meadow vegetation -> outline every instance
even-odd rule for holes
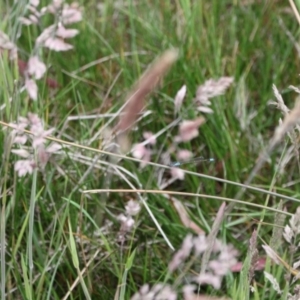
[[[136,300],[300,299],[299,246],[300,221],[299,194],[300,170],[299,150],[300,130],[299,45],[300,1],[185,0],[165,1],[156,0],[50,1],[1,1],[0,5],[0,208],[0,283],[1,299],[128,299]]]

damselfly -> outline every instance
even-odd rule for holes
[[[171,167],[178,167],[182,165],[187,164],[201,162],[213,162],[214,160],[214,158],[209,158],[207,159],[203,157],[197,157],[189,160],[184,161],[180,161],[172,162],[168,165]]]

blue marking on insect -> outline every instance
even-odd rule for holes
[[[186,161],[180,161],[172,162],[168,165],[171,167],[178,167],[184,164],[194,163],[201,162],[213,162],[214,160],[214,158],[208,158],[208,159],[201,157],[197,157]]]

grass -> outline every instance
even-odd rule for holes
[[[282,230],[298,207],[299,189],[298,139],[292,144],[287,136],[277,144],[251,182],[257,190],[242,187],[271,141],[283,112],[268,104],[270,99],[275,99],[272,86],[276,84],[288,108],[293,109],[297,94],[288,86],[297,85],[299,69],[298,36],[298,23],[290,4],[277,1],[190,1],[127,0],[123,1],[104,1],[96,6],[93,1],[82,1],[83,20],[67,27],[79,29],[79,34],[67,41],[75,47],[71,51],[57,52],[44,48],[35,48],[36,39],[46,27],[58,20],[58,15],[45,14],[38,25],[22,26],[19,18],[29,15],[27,1],[1,2],[1,30],[18,46],[18,60],[27,61],[36,51],[47,67],[47,75],[38,81],[38,98],[34,102],[23,89],[25,77],[18,72],[17,60],[10,61],[7,50],[0,55],[0,141],[1,257],[1,297],[9,299],[130,299],[146,282],[152,287],[159,283],[170,284],[178,294],[178,299],[205,299],[209,296],[224,299],[288,299],[298,299],[294,289],[297,283],[286,279],[287,269],[268,260],[261,245],[267,244],[291,266],[299,258],[282,238]],[[239,252],[238,260],[245,266],[225,276],[219,289],[209,285],[196,285],[194,298],[187,293],[183,296],[182,291],[200,271],[205,259],[188,253],[189,262],[170,273],[167,266],[189,232],[197,235],[201,231],[227,245],[232,244]],[[217,79],[225,76],[234,77],[234,82],[226,92],[212,100],[213,114],[202,114],[207,120],[199,129],[199,136],[175,147],[191,151],[194,156],[214,157],[215,163],[187,164],[181,168],[186,172],[184,179],[171,182],[170,167],[161,164],[163,155],[172,148],[181,120],[192,120],[201,115],[195,108],[194,101],[197,87],[212,78]],[[19,116],[25,117],[32,112],[43,120],[45,129],[56,128],[51,135],[63,147],[46,162],[45,168],[34,168],[30,174],[20,177],[13,167],[20,158],[10,150],[24,147],[12,143],[12,129],[7,125],[17,121]],[[120,154],[115,148],[114,129],[121,115],[121,108],[135,83],[154,60],[166,50],[178,49],[178,58],[145,101],[145,109],[128,134],[128,150]],[[159,133],[156,144],[151,146],[151,163],[141,169],[138,159],[132,157],[134,144],[144,141],[143,134],[147,131]],[[185,83],[187,92],[178,116],[174,114],[174,96]],[[141,211],[130,219],[124,210],[132,198],[141,204]],[[247,280],[256,257],[264,261],[262,270],[255,270],[252,281]],[[272,274],[278,282],[281,292],[280,296],[262,271]],[[236,203],[228,215],[222,214],[222,204],[224,200]],[[28,141],[26,150],[32,152],[37,162],[39,153]],[[53,90],[44,78],[52,78],[59,86]],[[287,219],[281,222],[278,210],[285,213]],[[172,299],[172,292],[168,290],[166,299]],[[276,245],[275,234],[282,244]],[[39,9],[48,3],[42,0]],[[130,227],[129,220],[134,220],[134,226]],[[196,297],[197,292],[206,298]],[[249,250],[250,237],[253,248]]]

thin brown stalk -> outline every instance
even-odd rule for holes
[[[255,203],[247,202],[240,200],[229,198],[213,195],[202,194],[185,192],[181,192],[166,190],[157,190],[137,189],[96,189],[92,190],[85,190],[81,192],[84,194],[107,193],[107,192],[120,193],[147,193],[152,194],[173,195],[177,195],[189,197],[196,197],[206,199],[212,199],[229,202],[233,202],[241,204],[244,204],[248,206],[255,207],[261,209],[267,209],[270,211],[281,213],[288,216],[292,216],[292,214],[285,211],[281,211],[275,208],[271,207],[267,207],[263,205],[260,205]]]

